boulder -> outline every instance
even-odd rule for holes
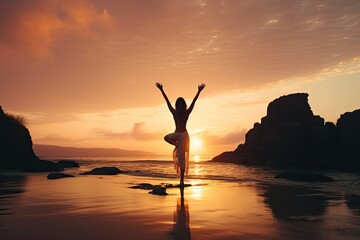
[[[335,180],[332,178],[321,174],[308,172],[293,171],[289,171],[287,172],[283,172],[275,176],[275,178],[285,179],[290,180],[296,181],[311,182],[331,182]]]
[[[66,168],[70,168],[79,167],[79,165],[76,161],[70,160],[59,160],[58,163],[61,167]]]
[[[158,186],[154,186],[152,190],[153,191],[148,192],[151,194],[158,195],[167,195],[166,191],[166,187]]]
[[[115,167],[99,167],[87,172],[81,173],[83,175],[116,175],[124,172]]]
[[[47,179],[51,180],[64,178],[75,177],[72,175],[63,173],[55,172],[57,173],[52,173],[48,174]]]

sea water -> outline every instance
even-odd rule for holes
[[[170,156],[111,156],[89,157],[86,156],[66,159],[78,161],[80,168],[66,168],[65,173],[73,174],[76,178],[56,180],[46,180],[47,173],[21,173],[0,171],[0,231],[6,239],[25,239],[24,236],[34,234],[41,239],[47,239],[48,235],[43,234],[44,226],[48,233],[54,233],[61,225],[64,229],[83,228],[87,231],[62,232],[74,238],[74,232],[81,237],[75,239],[91,239],[91,236],[114,232],[108,239],[116,239],[119,234],[131,234],[132,239],[142,239],[137,234],[148,236],[154,233],[154,239],[164,239],[172,226],[185,226],[182,222],[173,217],[183,213],[189,221],[187,229],[194,239],[352,239],[360,239],[360,205],[359,201],[360,191],[360,174],[356,172],[326,171],[313,171],[334,178],[335,182],[317,183],[298,182],[275,178],[276,174],[288,169],[282,169],[226,163],[211,162],[207,156],[191,158],[188,176],[184,180],[194,186],[185,189],[185,199],[183,208],[179,204],[180,190],[173,188],[168,189],[169,196],[163,197],[149,195],[146,190],[128,188],[134,184],[147,183],[155,184],[166,183],[176,183],[180,180],[174,169]],[[83,176],[79,174],[97,167],[114,166],[127,173],[116,176]],[[131,226],[143,231],[127,231]],[[50,158],[55,162],[61,158]],[[63,239],[60,234],[57,239]]]
[[[289,170],[291,171],[300,169],[273,168],[262,166],[252,166],[230,163],[211,162],[211,156],[194,156],[190,158],[189,169],[187,179],[217,180],[253,184],[274,184],[293,185],[316,188],[326,191],[334,191],[343,195],[351,194],[360,195],[360,172],[329,171],[309,170],[304,170],[307,171],[323,174],[332,178],[336,181],[329,183],[318,183],[296,182],[274,178],[278,173]],[[111,166],[116,167],[130,175],[136,176],[164,178],[174,179],[178,178],[170,156],[155,155],[157,156],[119,156],[79,157],[68,159],[77,161],[80,165],[80,169],[69,169],[68,171],[75,174],[93,169],[97,167]],[[54,158],[49,160],[57,161]]]

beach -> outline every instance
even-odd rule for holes
[[[163,183],[178,184],[177,175],[166,175],[136,174],[142,171],[112,176],[88,176],[78,174],[94,166],[87,165],[78,169],[71,169],[64,171],[73,174],[75,178],[48,180],[46,173],[1,172],[0,197],[0,229],[1,239],[211,239],[360,239],[360,212],[358,206],[349,204],[344,194],[352,191],[356,194],[357,186],[347,189],[341,187],[344,176],[350,181],[359,180],[359,174],[332,173],[340,180],[336,184],[326,183],[308,184],[281,180],[257,179],[234,179],[206,174],[196,177],[196,167],[203,172],[211,172],[212,163],[198,163],[192,165],[192,174],[185,181],[193,186],[184,188],[183,199],[179,188],[168,188],[166,197],[150,194],[149,190],[129,188],[142,183],[159,184]],[[118,166],[133,166],[138,169],[140,165],[153,165],[153,171],[171,168],[168,162],[143,162],[139,161],[131,165],[131,162],[118,163]],[[242,167],[243,171],[253,174],[256,170]],[[237,166],[222,164],[224,168],[237,168]],[[98,162],[94,165],[106,164]]]

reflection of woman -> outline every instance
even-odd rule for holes
[[[191,233],[189,221],[190,219],[189,214],[189,210],[187,201],[183,198],[179,199],[178,199],[176,211],[174,213],[174,223],[173,228],[169,235],[173,236],[174,239],[184,240],[191,239]]]
[[[165,141],[175,146],[173,153],[174,166],[178,174],[180,173],[180,186],[184,186],[184,174],[188,172],[189,151],[189,147],[190,141],[189,136],[187,132],[186,125],[188,118],[193,109],[194,105],[201,92],[205,88],[205,84],[200,84],[198,87],[198,91],[191,104],[188,109],[185,100],[181,97],[177,98],[175,105],[175,110],[172,106],[170,102],[163,89],[163,85],[160,83],[156,83],[156,85],[160,90],[174,119],[176,127],[175,132],[165,136]]]

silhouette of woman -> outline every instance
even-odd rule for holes
[[[187,120],[194,107],[195,103],[201,92],[205,88],[205,84],[198,85],[198,91],[188,109],[185,100],[181,97],[177,98],[175,105],[175,110],[172,106],[168,98],[163,89],[163,85],[157,82],[156,86],[161,92],[174,119],[176,128],[174,133],[167,134],[164,138],[165,141],[175,146],[173,153],[174,166],[178,175],[180,172],[180,187],[184,187],[184,174],[188,174],[189,151],[190,139],[186,127]]]

